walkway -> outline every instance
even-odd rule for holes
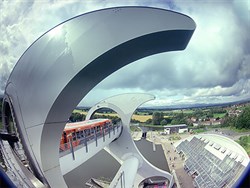
[[[148,132],[147,137],[148,135],[148,140],[149,140],[156,143],[154,144],[162,144],[167,161],[170,171],[171,173],[174,170],[178,179],[178,180],[175,180],[177,184],[177,186],[179,182],[180,187],[183,188],[194,188],[193,181],[193,180],[185,171],[183,167],[184,161],[175,150],[173,143],[175,141],[169,141],[169,136],[164,135],[160,135],[158,134],[160,133],[156,132],[151,131],[153,132]],[[187,135],[186,136],[187,137],[190,135]],[[182,135],[183,136],[185,136],[186,135]]]
[[[92,157],[113,141],[120,136],[122,130],[122,126],[118,125],[113,127],[106,132],[102,134],[98,132],[93,135],[90,136],[92,137],[84,137],[80,139],[78,139],[80,144],[74,147],[70,147],[67,151],[60,152],[60,165],[63,176],[64,175],[69,172],[76,168],[83,163]]]
[[[170,168],[172,172],[174,169],[177,176],[178,180],[181,188],[194,188],[193,182],[192,182],[193,180],[185,171],[183,167],[184,161],[184,159],[178,154],[174,148],[174,147],[171,143],[173,142],[169,141],[164,144],[164,148],[166,149],[167,153],[167,160]]]

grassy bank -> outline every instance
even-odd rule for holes
[[[235,127],[229,127],[227,128],[235,132],[242,133],[246,132],[250,132],[250,129],[244,129],[246,128],[238,129]]]
[[[214,113],[213,116],[215,118],[224,118],[226,114],[227,113]]]
[[[198,133],[196,134],[200,133],[203,133],[207,131],[205,128],[200,128],[198,129],[193,129],[193,133]]]
[[[131,125],[130,128],[131,131],[134,132],[138,132],[142,130],[136,126]]]
[[[245,149],[248,155],[250,155],[250,136],[242,136],[238,139],[240,140],[235,141],[238,143]]]

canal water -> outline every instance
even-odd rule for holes
[[[95,178],[99,179],[100,178],[105,179],[112,180],[118,170],[120,166],[120,165],[109,153],[104,150],[102,150],[83,164],[78,167],[72,171],[64,175],[64,178],[69,188],[79,188],[88,187],[84,184],[91,178]],[[156,144],[156,150],[154,153],[153,148],[153,143],[143,139],[142,140],[136,141],[135,142],[135,143],[137,147],[146,159],[152,164],[157,167],[161,169],[169,172],[169,168],[166,160],[162,146]]]
[[[138,141],[135,141],[135,143],[137,147],[143,156],[152,164],[158,168],[168,172],[170,172],[165,155],[161,144],[155,144],[157,150],[153,151],[153,143],[147,140],[143,139],[142,139]]]

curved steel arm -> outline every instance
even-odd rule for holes
[[[174,12],[161,9],[145,7],[120,7],[97,11],[78,16],[67,21],[57,26],[42,36],[32,44],[20,58],[10,76],[5,89],[5,98],[10,99],[15,116],[15,120],[19,130],[26,151],[37,175],[52,187],[67,187],[60,172],[59,155],[58,150],[60,137],[68,118],[73,110],[83,97],[95,86],[102,80],[115,71],[124,66],[134,61],[147,56],[163,52],[177,50],[183,50],[187,45],[195,29],[195,23],[190,17]]]

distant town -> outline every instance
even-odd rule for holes
[[[170,107],[138,108],[134,113],[131,120],[131,131],[141,131],[141,127],[145,127],[151,130],[160,132],[162,134],[180,134],[185,132],[189,134],[194,134],[201,133],[213,130],[220,133],[222,129],[227,130],[228,134],[235,132],[244,135],[236,141],[240,143],[250,156],[250,136],[246,133],[250,133],[250,100],[247,100],[224,104],[202,105],[198,104],[190,107],[186,106],[182,109],[178,106],[179,107]],[[110,119],[115,123],[121,120],[116,113],[112,110],[103,108],[96,112],[94,118],[106,118]],[[75,122],[84,120],[89,109],[89,107],[77,107],[69,118],[69,122]],[[1,114],[2,106],[2,99],[0,99],[0,129],[2,129],[2,112]]]
[[[180,107],[176,108],[171,107],[171,108],[162,107],[152,108],[138,108],[134,113],[131,120],[131,131],[141,131],[141,127],[145,127],[151,130],[157,131],[162,134],[171,134],[176,135],[181,134],[185,132],[189,134],[195,134],[212,131],[223,134],[228,134],[228,136],[237,134],[238,135],[242,135],[242,137],[237,137],[236,141],[243,146],[243,147],[247,152],[250,156],[250,135],[249,137],[250,129],[250,100],[236,102],[218,105],[198,105],[191,107],[186,107],[182,109]],[[120,120],[117,114],[113,111],[109,109],[101,109],[95,113],[95,118],[107,118],[112,119],[114,124]],[[73,112],[69,120],[70,122],[80,121],[84,120],[89,108],[85,107],[77,107]],[[225,130],[224,132],[221,130]]]
[[[219,105],[178,108],[138,108],[134,113],[131,119],[130,128],[132,138],[140,151],[147,160],[157,167],[174,175],[175,182],[174,187],[203,187],[208,184],[212,187],[223,187],[227,184],[229,187],[236,182],[249,160],[250,152],[250,101]],[[111,126],[119,127],[121,119],[116,112],[106,108],[100,108],[91,119],[99,119],[99,121],[109,121]],[[69,124],[76,122],[83,123],[90,108],[77,107],[68,119]],[[76,136],[79,140],[78,141],[86,144],[86,148],[91,147],[91,143],[97,146],[97,135],[88,137],[89,145],[87,146],[85,137],[81,139],[80,133],[77,132],[72,140],[76,142]],[[103,182],[101,177],[97,176],[86,181],[86,185],[90,187],[94,184],[102,185]],[[60,158],[66,155],[69,149],[68,143],[60,143]],[[201,164],[213,167],[211,171],[203,171],[199,169]],[[216,172],[220,177],[219,181],[214,181],[212,174]],[[224,172],[221,167],[227,168],[228,175],[222,175]],[[103,133],[110,134],[109,126],[108,125]],[[242,146],[246,152],[241,153],[238,144]],[[4,130],[1,115],[0,130]],[[234,165],[228,169],[227,166],[228,161]],[[4,168],[4,160],[0,158],[0,162]],[[103,187],[109,184],[112,180],[108,180]],[[0,110],[2,110],[2,98],[0,101]],[[163,182],[167,184],[165,180],[156,180],[159,182]],[[96,137],[96,142],[90,142]],[[215,160],[206,160],[211,157]],[[213,161],[221,161],[218,164]],[[77,147],[77,145],[72,145],[72,147]],[[119,131],[115,134],[119,135]],[[196,153],[204,153],[201,155]],[[145,184],[149,183],[145,180]]]

